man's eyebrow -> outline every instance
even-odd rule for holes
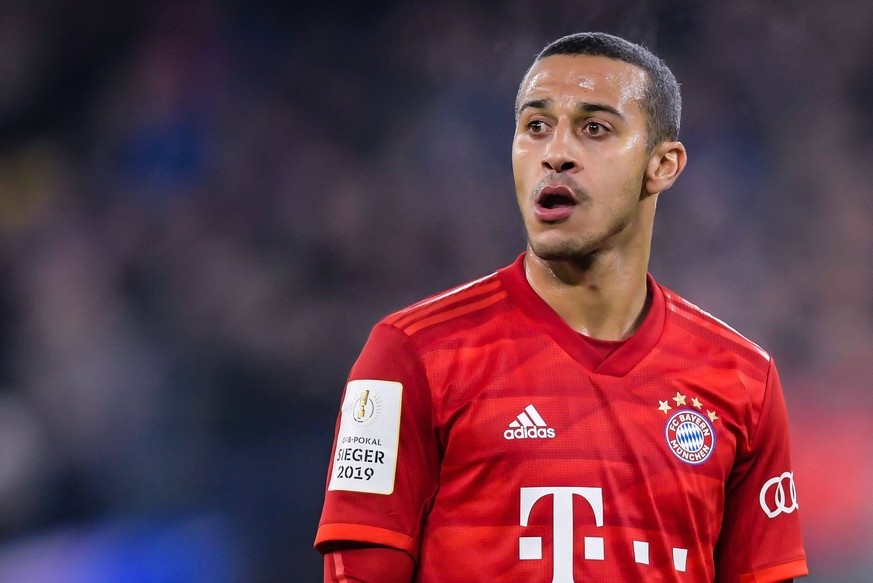
[[[552,99],[536,99],[527,101],[520,105],[516,113],[518,117],[524,110],[528,108],[539,109],[545,109],[549,107],[552,103]]]
[[[582,102],[577,105],[578,110],[586,113],[601,112],[609,113],[623,120],[626,118],[618,110],[611,106],[602,104],[586,102]],[[553,101],[547,98],[545,99],[539,99],[529,100],[520,105],[517,111],[518,116],[527,108],[540,109],[547,109],[552,105]]]
[[[576,107],[581,111],[588,113],[597,112],[605,112],[613,115],[623,120],[626,118],[615,108],[607,105],[594,103],[582,102]]]

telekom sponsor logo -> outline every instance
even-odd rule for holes
[[[782,513],[789,514],[799,508],[796,493],[796,488],[792,472],[787,471],[778,476],[774,477],[765,482],[760,492],[759,501],[762,508],[769,518],[774,518]]]
[[[575,552],[574,529],[574,497],[580,497],[587,502],[593,514],[595,527],[604,526],[603,488],[589,487],[531,487],[520,489],[520,526],[527,528],[532,510],[542,498],[552,497],[552,517],[553,574],[552,583],[576,583],[573,577]],[[524,536],[519,538],[519,560],[542,560],[542,536]],[[585,560],[602,561],[606,559],[604,541],[603,537],[592,537],[586,536],[582,542],[582,555]],[[634,560],[638,564],[649,565],[649,543],[645,541],[633,541]],[[688,549],[675,547],[671,551],[675,571],[686,572]]]
[[[600,528],[603,524],[603,501],[601,488],[581,487],[536,487],[521,489],[521,512],[520,523],[522,527],[526,527],[533,507],[541,498],[551,495],[553,499],[553,559],[554,571],[552,583],[573,583],[573,558],[574,552],[573,529],[573,496],[579,496],[586,500],[594,513],[595,525]],[[542,559],[542,537],[521,537],[519,541],[520,547],[520,559]],[[604,556],[603,537],[584,537],[584,555],[586,559],[603,560]]]

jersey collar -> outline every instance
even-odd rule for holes
[[[624,376],[634,368],[657,344],[663,331],[665,319],[665,302],[663,293],[651,274],[647,274],[647,286],[652,298],[650,309],[639,329],[613,352],[604,359],[544,301],[530,286],[524,274],[524,252],[511,264],[497,272],[510,298],[533,323],[549,335],[567,353],[589,371],[612,376]]]

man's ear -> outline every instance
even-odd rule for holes
[[[671,187],[685,168],[687,161],[687,155],[683,143],[676,141],[666,141],[656,146],[651,155],[646,169],[645,186],[647,194],[656,194]]]

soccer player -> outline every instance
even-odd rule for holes
[[[562,37],[542,49],[523,79],[517,97],[512,161],[518,202],[528,239],[526,249],[511,266],[413,305],[378,322],[351,371],[342,400],[316,548],[325,555],[325,582],[447,582],[576,583],[592,581],[776,582],[807,575],[789,447],[786,407],[774,362],[764,350],[722,322],[657,283],[648,272],[654,213],[659,194],[673,185],[686,165],[685,147],[678,141],[680,97],[677,81],[663,62],[641,46],[598,32]]]

